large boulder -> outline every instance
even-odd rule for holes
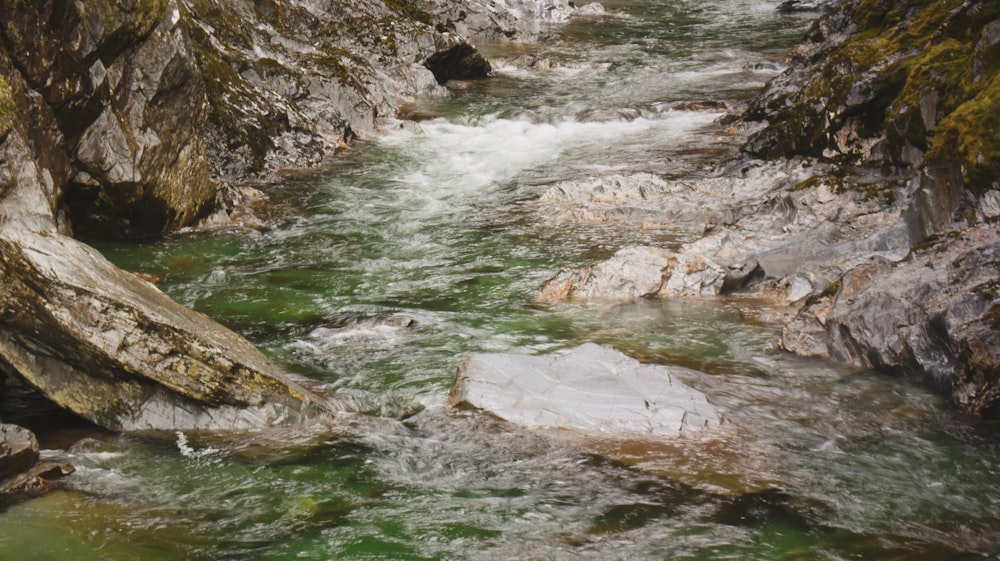
[[[193,429],[248,429],[277,424],[323,421],[330,417],[330,406],[292,380],[241,337],[202,315],[173,302],[154,286],[113,266],[94,249],[56,232],[33,232],[18,228],[0,229],[0,365],[8,374],[22,377],[60,406],[103,427],[118,431]]]
[[[475,354],[461,365],[450,399],[453,404],[471,406],[488,412],[513,423],[531,428],[565,430],[578,433],[624,438],[674,438],[718,427],[722,421],[721,415],[707,400],[704,394],[684,384],[677,374],[698,375],[680,367],[643,364],[613,349],[590,343],[559,356],[531,356],[504,354]]]

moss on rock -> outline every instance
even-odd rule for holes
[[[994,74],[985,86],[971,99],[961,104],[941,121],[927,156],[927,164],[939,169],[951,169],[956,171],[966,189],[977,195],[995,186],[1000,179],[1000,96],[1000,75]]]
[[[10,84],[2,74],[0,74],[0,140],[1,142],[17,122],[16,106]]]

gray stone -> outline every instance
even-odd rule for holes
[[[642,364],[612,349],[589,343],[560,356],[527,356],[503,354],[474,355],[463,363],[450,396],[453,405],[465,404],[489,412],[510,422],[532,428],[567,430],[590,435],[605,435],[613,437],[636,437],[673,438],[716,428],[722,421],[721,415],[707,400],[705,395],[680,381],[678,374],[694,377],[699,373],[678,367]]]
[[[716,175],[696,180],[668,181],[651,174],[618,175],[554,184],[534,204],[547,220],[614,222],[646,228],[654,225],[688,240],[669,250],[652,247],[625,247],[607,260],[578,270],[563,270],[541,286],[539,301],[554,302],[572,298],[633,299],[643,297],[668,298],[757,291],[792,303],[816,294],[846,270],[874,256],[891,260],[902,260],[909,251],[911,234],[901,217],[906,198],[887,205],[862,193],[862,189],[844,191],[823,174],[825,167],[806,167],[795,161],[760,164],[740,174],[723,167]],[[809,190],[797,187],[811,182]]]
[[[272,425],[324,422],[333,417],[332,407],[288,377],[243,338],[201,315],[173,302],[152,285],[113,266],[96,251],[79,242],[53,232],[34,233],[18,229],[2,229],[0,239],[0,360],[57,404],[101,426],[118,431],[193,429],[249,429]]]
[[[943,236],[914,251],[907,260],[897,263],[875,260],[851,269],[827,289],[825,295],[812,301],[786,327],[781,338],[781,347],[798,354],[813,356],[828,356],[841,361],[918,378],[949,396],[960,409],[968,413],[993,418],[1000,417],[1000,392],[995,373],[1000,370],[1000,332],[996,319],[1000,310],[1000,290],[996,287],[1000,274],[1000,234],[993,225],[983,225]]]
[[[11,424],[0,424],[0,482],[30,469],[38,460],[39,456],[39,446],[37,440],[32,432],[20,426]]]
[[[708,259],[698,256],[680,255],[664,249],[645,246],[629,246],[618,251],[611,259],[583,269],[563,271],[544,283],[539,292],[538,300],[546,304],[574,298],[611,299],[631,299],[643,297],[669,298],[673,297],[714,295],[720,293],[725,277],[725,271],[717,264]]]

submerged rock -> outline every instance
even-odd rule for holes
[[[692,434],[718,427],[722,421],[721,415],[707,400],[704,394],[685,385],[676,375],[683,368],[642,364],[612,349],[594,344],[585,344],[567,354],[553,357],[500,354],[476,355],[463,362],[450,397],[451,404],[468,405],[491,413],[513,423],[533,428],[560,429],[592,435],[597,434],[623,438],[631,437],[670,438]]]

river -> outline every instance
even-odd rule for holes
[[[553,181],[643,171],[670,177],[695,177],[736,152],[740,138],[714,122],[718,113],[671,110],[676,101],[746,100],[780,70],[780,60],[802,35],[812,16],[777,14],[775,3],[746,0],[613,0],[604,4],[612,16],[569,23],[542,45],[481,45],[496,67],[496,77],[446,97],[417,100],[417,119],[355,149],[326,169],[263,187],[271,201],[260,228],[185,234],[142,246],[103,244],[99,248],[122,268],[162,276],[162,290],[246,336],[289,371],[310,378],[371,419],[362,433],[286,435],[282,445],[247,434],[234,441],[178,433],[166,441],[125,436],[84,440],[69,449],[45,452],[78,467],[65,488],[0,512],[0,560],[286,560],[833,559],[1000,559],[1000,444],[991,429],[952,413],[947,402],[916,385],[882,375],[784,355],[774,349],[781,328],[748,318],[767,316],[767,303],[736,297],[666,302],[533,304],[538,286],[561,269],[599,261],[629,243],[670,244],[688,233],[553,220],[534,201]],[[554,353],[588,342],[608,344],[645,361],[684,364],[706,373],[695,381],[735,428],[722,441],[631,452],[634,461],[614,462],[471,411],[452,411],[445,403],[460,361],[474,352]],[[526,69],[504,61],[524,53],[551,60],[554,69]]]

